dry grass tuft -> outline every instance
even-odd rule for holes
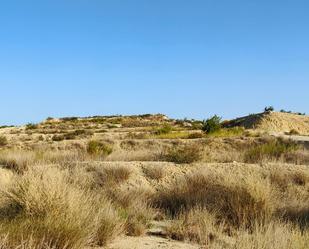
[[[202,156],[202,150],[201,145],[197,144],[190,144],[192,145],[187,145],[175,146],[171,148],[170,148],[164,153],[163,154],[162,159],[166,161],[173,162],[179,164],[189,164],[201,160]]]
[[[223,236],[224,224],[219,225],[217,220],[216,215],[210,213],[206,210],[198,207],[196,207],[187,212],[183,212],[178,215],[175,221],[173,221],[172,225],[167,228],[167,233],[169,237],[176,240],[187,241],[191,241],[202,245],[207,246],[211,245],[214,241],[219,239]]]
[[[126,221],[125,225],[126,233],[127,235],[132,236],[140,236],[145,234],[150,225],[150,223],[153,219],[155,214],[153,210],[151,209],[147,203],[144,203],[140,201],[136,202],[125,209],[122,209],[122,216],[125,217]]]
[[[123,189],[108,189],[108,195],[116,206],[119,207],[120,216],[124,219],[125,223],[125,231],[127,235],[132,236],[140,236],[146,233],[147,228],[150,226],[150,222],[155,218],[156,212],[149,206],[149,201],[151,194],[148,190],[143,188],[133,189],[129,190],[125,188]]]
[[[113,166],[106,166],[102,167],[98,166],[91,166],[86,168],[87,172],[92,174],[94,187],[98,186],[99,187],[108,186],[123,183],[121,182],[127,181],[132,173],[132,170],[127,166],[119,165],[115,165]]]
[[[228,247],[229,248],[252,249],[265,249],[269,248],[276,249],[304,249],[308,248],[309,238],[309,233],[307,232],[304,233],[298,229],[289,224],[285,224],[280,222],[270,222],[269,224],[263,225],[256,225],[252,231],[240,231],[235,241],[232,246]]]
[[[22,176],[18,177],[12,186],[6,190],[0,204],[0,215],[1,223],[0,234],[7,234],[8,242],[11,246],[18,246],[21,240],[32,241],[35,247],[41,244],[42,240],[53,248],[81,248],[92,243],[97,244],[104,244],[119,230],[116,213],[112,212],[111,202],[104,198],[99,198],[93,194],[74,187],[68,183],[67,171],[61,171],[54,167],[37,166],[30,169]]]
[[[271,203],[272,199],[271,192],[267,184],[249,180],[250,179],[234,180],[230,177],[224,176],[224,172],[221,174],[211,174],[203,172],[196,172],[179,179],[169,187],[161,189],[154,198],[154,204],[165,210],[173,216],[176,216],[184,210],[189,210],[197,206],[204,208],[211,212],[216,211],[220,219],[224,220],[231,225],[235,227],[251,227],[253,222],[264,222],[272,216],[274,211]]]
[[[87,147],[87,152],[91,155],[96,156],[100,156],[105,157],[111,154],[113,150],[111,146],[105,143],[99,141],[93,140],[91,141],[89,141]]]
[[[159,180],[165,177],[166,172],[164,168],[164,166],[158,165],[146,165],[148,166],[144,166],[142,170],[143,170],[144,175],[148,178],[154,180]]]
[[[9,169],[19,174],[22,173],[27,170],[29,165],[33,164],[35,160],[35,153],[31,152],[23,151],[2,151],[0,154],[0,166],[1,164],[3,168]]]
[[[291,171],[285,170],[281,168],[279,168],[273,167],[270,172],[269,174],[269,178],[272,184],[276,185],[278,187],[282,190],[284,191],[291,185],[305,186],[309,181],[309,175],[307,172],[295,169],[296,170]]]
[[[8,141],[6,137],[4,136],[0,136],[0,147],[4,146],[8,144]]]

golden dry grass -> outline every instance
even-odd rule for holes
[[[104,244],[112,237],[119,232],[118,228],[120,224],[119,219],[109,200],[102,196],[97,195],[81,189],[74,186],[69,183],[69,176],[67,171],[58,169],[57,167],[45,165],[32,167],[21,176],[16,177],[10,187],[2,190],[2,196],[0,206],[0,212],[1,226],[0,233],[7,236],[8,243],[13,246],[18,246],[18,243],[24,239],[31,240],[36,246],[44,239],[45,243],[54,248],[81,248],[86,245],[94,243],[100,245]]]

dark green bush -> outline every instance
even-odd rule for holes
[[[203,123],[202,130],[208,134],[210,134],[219,131],[221,128],[221,117],[220,117],[216,115],[213,117],[203,121]]]
[[[274,111],[274,107],[272,106],[267,106],[269,107],[265,107],[264,110],[265,112],[269,112]]]

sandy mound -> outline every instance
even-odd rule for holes
[[[230,127],[241,126],[247,129],[256,129],[265,131],[269,132],[282,133],[290,132],[292,130],[298,131],[297,132],[302,135],[309,135],[309,116],[305,115],[300,115],[288,113],[274,112],[267,112],[263,113],[257,114],[247,116],[235,119],[230,121],[225,124],[226,127]]]

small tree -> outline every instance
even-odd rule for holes
[[[203,121],[203,123],[202,130],[207,133],[210,134],[220,130],[221,128],[221,117],[214,115],[214,116],[208,119]]]
[[[266,112],[274,111],[274,107],[272,106],[267,106],[269,107],[265,107],[264,110]]]

